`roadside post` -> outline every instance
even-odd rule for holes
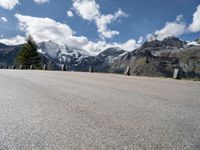
[[[43,70],[47,70],[47,67],[45,63],[43,66]]]
[[[66,71],[66,65],[64,63],[62,66],[62,71]]]
[[[30,65],[30,70],[32,70],[33,69],[33,65]]]
[[[124,74],[130,76],[131,75],[130,73],[130,69],[129,65],[126,69],[126,70]]]
[[[179,69],[175,68],[174,71],[173,77],[174,79],[178,79],[179,77]]]
[[[16,67],[14,64],[12,67],[13,70],[17,68]]]
[[[93,73],[93,71],[94,71],[92,66],[89,67],[89,72]]]

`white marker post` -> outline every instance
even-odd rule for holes
[[[91,72],[93,72],[93,67],[91,65],[89,68],[89,72],[93,73]]]
[[[66,71],[66,65],[64,63],[62,66],[62,71]]]
[[[43,69],[43,70],[47,70],[47,68],[46,64],[44,64]]]
[[[30,70],[32,70],[33,69],[33,65],[30,65]]]
[[[130,67],[127,67],[125,73],[123,74],[130,76]]]
[[[14,64],[12,67],[13,70],[17,68],[16,67]]]
[[[174,79],[178,79],[179,73],[179,69],[175,68],[174,71],[173,77]]]

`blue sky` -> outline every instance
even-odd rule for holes
[[[37,42],[48,40],[53,40],[60,44],[67,44],[71,46],[90,50],[87,51],[99,51],[110,46],[117,46],[131,50],[141,45],[141,42],[147,40],[147,37],[153,39],[158,39],[162,40],[162,38],[172,35],[177,36],[185,40],[193,40],[200,37],[200,6],[198,11],[197,7],[200,5],[200,0],[117,0],[0,0],[0,31],[1,39],[0,41],[8,44],[17,44],[23,42],[23,38],[28,34],[32,34],[34,38]],[[196,18],[193,17],[196,11]],[[43,22],[46,18],[50,19]],[[50,26],[46,26],[47,23]]]

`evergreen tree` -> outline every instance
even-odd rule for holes
[[[18,54],[16,62],[18,65],[22,65],[26,67],[27,68],[31,66],[32,65],[33,67],[38,69],[41,68],[41,59],[40,55],[37,50],[37,46],[31,35],[29,35],[26,40],[27,43],[22,46],[19,53]]]

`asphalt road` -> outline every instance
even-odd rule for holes
[[[65,150],[72,149],[77,150],[81,149],[85,150],[104,149],[122,149],[149,150],[153,149],[160,150],[164,149],[171,150],[185,149],[192,150],[200,150],[200,82],[186,81],[180,81],[169,79],[165,79],[138,77],[129,77],[121,75],[62,72],[40,71],[24,71],[0,70],[0,150],[33,150],[60,150]]]

